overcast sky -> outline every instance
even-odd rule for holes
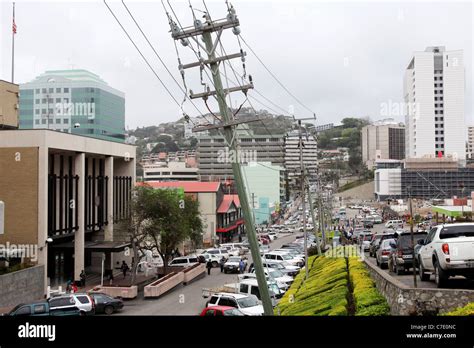
[[[464,49],[466,76],[466,121],[472,124],[473,76],[472,34],[473,30],[473,7],[471,2],[414,2],[304,1],[252,1],[234,0],[233,4],[240,19],[242,36],[269,68],[300,101],[317,114],[318,124],[337,122],[346,117],[371,117],[374,121],[386,116],[381,114],[384,105],[402,102],[403,74],[413,51],[422,51],[428,46],[443,45],[449,50]],[[15,38],[15,83],[28,82],[46,70],[63,69],[87,69],[99,75],[111,86],[126,94],[126,125],[131,128],[175,120],[180,117],[179,108],[150,70],[118,25],[102,1],[16,1],[17,34]],[[177,66],[177,58],[167,19],[160,1],[128,1],[126,3],[159,54],[177,80],[181,82]],[[297,117],[307,117],[312,115],[286,93],[271,77],[244,44],[247,55],[247,73],[252,75],[256,90],[285,110],[294,110]],[[181,103],[183,94],[148,46],[121,3],[110,0],[109,4],[175,98]],[[11,80],[11,2],[2,0],[0,6],[1,79]],[[171,1],[172,6],[183,26],[192,25],[192,14],[187,1]],[[215,1],[206,0],[212,18],[223,18],[226,14],[225,0]],[[196,93],[201,91],[198,69],[186,70],[186,84]],[[239,51],[237,39],[228,29],[222,39],[227,54]],[[178,43],[178,50],[184,64],[197,60],[191,49]],[[203,1],[192,0],[196,15],[202,17]],[[280,111],[252,90],[249,94],[273,109]],[[197,113],[189,101],[184,104],[184,110],[194,117]],[[244,99],[241,93],[232,96],[233,105],[240,104]],[[237,59],[232,62],[238,74],[242,73],[242,63]],[[195,104],[203,113],[208,112],[201,100]],[[250,99],[257,110],[264,108],[257,100]],[[392,114],[397,120],[404,120],[400,115]],[[236,80],[233,74],[227,69],[228,76]]]

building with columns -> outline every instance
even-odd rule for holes
[[[0,132],[0,199],[3,203],[4,230],[0,237],[0,244],[37,246],[37,260],[29,260],[45,267],[44,284],[54,286],[63,284],[70,279],[78,281],[82,270],[89,274],[96,272],[100,274],[102,259],[105,255],[105,270],[111,270],[124,259],[129,260],[131,256],[124,252],[129,245],[126,234],[120,231],[120,221],[127,217],[131,191],[135,182],[135,172],[136,150],[135,146],[44,129],[36,130],[5,130]]]

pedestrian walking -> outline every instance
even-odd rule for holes
[[[239,269],[241,274],[244,273],[245,268],[245,264],[242,258],[239,263]]]
[[[210,259],[209,259],[206,264],[207,272],[208,270],[208,275],[212,274],[211,273],[212,263]]]
[[[84,270],[82,270],[80,274],[81,283],[81,287],[85,287],[86,283],[86,276]]]
[[[71,292],[72,293],[76,293],[78,290],[75,280],[73,283],[72,281]]]
[[[127,263],[123,260],[122,263],[121,268],[123,275],[124,280],[126,277],[127,272],[129,269],[129,267]]]
[[[220,260],[219,265],[220,263],[220,269],[221,273],[224,272],[225,259],[223,256]]]

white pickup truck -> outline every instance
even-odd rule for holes
[[[419,273],[421,280],[429,280],[430,275],[426,272],[432,272],[435,276],[435,281],[438,287],[444,287],[450,276],[462,275],[470,279],[474,279],[474,223],[458,223],[456,224],[449,224],[439,225],[432,228],[425,239],[418,241],[421,245],[418,256]]]

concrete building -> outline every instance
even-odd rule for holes
[[[4,233],[0,235],[0,244],[21,244],[39,248],[36,264],[45,265],[45,284],[62,285],[69,279],[80,280],[80,274],[83,269],[88,275],[97,271],[100,275],[102,255],[105,254],[105,270],[111,270],[124,259],[131,261],[123,252],[128,245],[126,236],[114,225],[127,217],[132,186],[135,181],[135,147],[128,145],[50,130],[5,130],[0,132],[0,199],[4,204]]]
[[[468,126],[468,137],[466,151],[466,158],[472,160],[474,159],[474,126]]]
[[[239,158],[237,159],[231,152],[226,144],[223,135],[199,135],[197,152],[198,172],[201,181],[224,181],[233,179],[232,168],[232,162],[238,160],[242,163],[269,162],[274,165],[284,166],[284,134],[274,135],[271,137],[268,135],[256,135],[244,125],[240,125],[237,131],[240,147]]]
[[[383,120],[370,125],[368,125],[362,128],[361,133],[361,139],[362,159],[364,163],[369,169],[373,169],[377,160],[386,160],[388,159],[401,160],[405,158],[405,126],[392,120]]]
[[[30,82],[20,85],[20,129],[49,129],[107,140],[125,142],[125,99],[123,93],[111,87],[97,75],[85,70],[58,70],[56,71],[47,71]]]
[[[285,194],[284,189],[281,184],[284,179],[284,167],[276,166],[268,162],[259,162],[254,166],[242,166],[242,172],[245,179],[246,187],[248,194],[248,200],[253,208],[253,212],[255,216],[255,222],[258,224],[271,223],[271,215],[280,205],[282,197],[284,200]]]
[[[451,155],[462,163],[465,162],[466,143],[464,107],[465,83],[464,59],[462,50],[448,51],[443,46],[427,47],[424,52],[415,52],[409,63],[404,75],[404,94],[406,123],[406,158],[434,157],[439,155],[444,156]]]
[[[18,122],[19,96],[19,86],[3,80],[0,80],[0,129],[17,129],[19,125]]]
[[[143,180],[146,181],[197,181],[198,177],[197,168],[188,166],[186,162],[182,161],[170,161],[166,162],[158,162],[151,164],[143,164]]]
[[[295,178],[300,176],[301,170],[299,140],[299,130],[288,133],[285,139],[285,157],[284,166],[288,174],[288,180],[293,183]],[[303,164],[308,173],[310,182],[314,182],[317,180],[318,164],[317,143],[313,136],[309,135],[306,137],[303,131]]]

